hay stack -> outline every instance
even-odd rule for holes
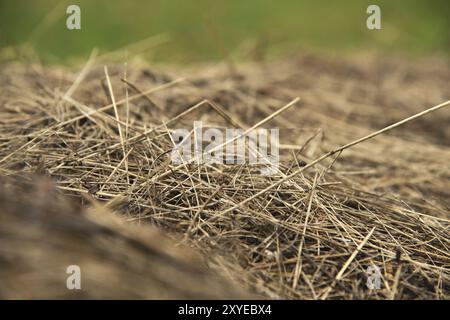
[[[250,297],[242,290],[215,274],[194,250],[182,246],[178,246],[155,228],[148,226],[137,227],[130,224],[126,224],[110,210],[97,204],[86,211],[56,190],[50,180],[31,176],[24,176],[13,179],[1,178],[0,189],[0,236],[2,243],[0,250],[0,278],[2,282],[0,293],[1,299],[194,299],[225,299]],[[80,275],[79,287],[75,286],[73,266],[79,267]]]
[[[137,60],[129,64],[127,70],[120,64],[110,64],[105,76],[104,61],[90,62],[80,74],[58,66],[6,64],[2,66],[0,106],[0,166],[2,175],[8,176],[26,172],[36,172],[50,176],[65,193],[78,198],[86,206],[84,194],[103,201],[131,223],[152,224],[196,247],[206,256],[220,255],[223,260],[222,271],[232,278],[244,277],[245,287],[270,298],[448,299],[450,294],[449,214],[450,202],[450,111],[446,108],[326,158],[315,166],[307,166],[322,154],[449,98],[450,73],[447,60],[431,58],[409,63],[401,59],[357,58],[350,60],[331,60],[305,54],[279,62],[240,65],[232,76],[226,66],[198,66],[194,68],[160,71]],[[174,165],[169,157],[173,144],[167,133],[176,128],[192,128],[192,121],[200,120],[212,126],[248,128],[266,117],[265,128],[280,127],[282,165],[276,175],[264,176],[252,165]],[[366,283],[370,265],[380,269],[382,277],[380,290],[368,290]],[[272,119],[271,115],[299,95],[301,102]],[[280,184],[276,182],[306,166],[305,170]]]

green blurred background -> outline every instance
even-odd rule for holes
[[[179,1],[148,0],[122,1],[104,0],[88,1],[20,0],[12,1],[0,0],[0,47],[21,47],[25,44],[35,50],[42,59],[49,61],[65,61],[69,58],[87,56],[95,46],[105,52],[154,36],[158,36],[134,49],[149,58],[160,61],[191,62],[219,59],[228,53],[237,59],[263,55],[272,56],[300,48],[323,51],[338,54],[354,51],[375,49],[384,52],[406,52],[417,55],[439,53],[448,54],[450,47],[450,0],[388,0],[384,1],[364,0],[306,1],[298,0],[214,0]],[[366,9],[371,3],[381,6],[382,30],[372,32],[366,28]],[[81,6],[81,30],[66,30],[66,8],[70,3]]]

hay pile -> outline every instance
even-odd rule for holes
[[[393,130],[329,156],[315,165],[309,164],[327,152],[450,98],[450,69],[448,60],[433,58],[409,62],[399,59],[381,59],[374,57],[356,57],[350,60],[326,59],[312,55],[302,55],[275,62],[239,65],[232,68],[222,65],[177,69],[150,67],[137,59],[126,65],[91,59],[81,72],[62,67],[10,63],[2,65],[0,83],[0,171],[3,176],[32,172],[50,176],[64,193],[77,198],[85,205],[86,196],[105,202],[131,223],[155,225],[201,251],[205,257],[220,256],[225,263],[211,267],[239,280],[250,290],[267,298],[320,299],[358,298],[369,299],[445,299],[450,297],[449,211],[450,205],[450,111],[444,108]],[[272,176],[261,175],[259,169],[250,165],[173,164],[170,157],[173,144],[168,133],[174,128],[192,128],[192,122],[200,120],[214,127],[249,128],[263,119],[262,128],[280,127],[281,169]],[[377,266],[381,272],[381,289],[371,290],[366,287],[369,266]],[[276,112],[294,100],[289,108]]]
[[[46,178],[26,175],[22,177],[0,178],[0,238],[2,242],[0,249],[0,278],[2,282],[0,289],[0,299],[212,299],[249,298],[236,284],[214,274],[199,255],[185,246],[177,246],[160,231],[151,226],[137,226],[125,223],[106,207],[93,202],[89,209],[83,208],[78,204],[65,197],[55,189],[53,182]],[[66,283],[73,284],[69,278],[68,267],[75,265],[80,268],[80,290],[69,290]]]

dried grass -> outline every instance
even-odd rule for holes
[[[296,299],[448,299],[450,294],[449,216],[450,198],[450,113],[447,107],[372,138],[371,133],[449,99],[450,74],[447,60],[431,58],[411,62],[368,56],[344,60],[323,59],[314,55],[303,55],[276,62],[238,65],[231,77],[226,65],[210,65],[161,71],[136,59],[126,65],[106,63],[92,55],[83,72],[76,74],[64,67],[8,63],[2,66],[0,105],[0,171],[2,175],[35,172],[51,176],[65,193],[83,200],[82,193],[104,202],[127,220],[138,224],[151,223],[195,246],[206,256],[221,255],[227,263],[214,267],[242,281],[243,285],[264,297]],[[255,166],[247,165],[172,164],[169,153],[174,146],[167,133],[174,128],[191,128],[195,119],[213,126],[251,128],[256,124],[266,127],[280,127],[282,148],[282,163],[278,174],[263,177]],[[366,268],[377,265],[383,274],[381,290],[368,290]],[[366,136],[371,139],[363,142],[356,139]]]

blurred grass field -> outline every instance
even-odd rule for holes
[[[174,1],[153,0],[117,1],[59,1],[51,0],[27,1],[23,0],[13,1],[0,0],[0,47],[7,47],[28,43],[46,61],[63,61],[68,58],[88,55],[94,46],[105,51],[117,49],[154,35],[162,35],[167,41],[146,51],[144,55],[154,60],[179,62],[202,61],[222,58],[224,50],[243,58],[254,48],[259,48],[269,55],[274,55],[298,48],[306,48],[335,53],[375,49],[384,52],[398,51],[422,55],[437,53],[448,54],[450,47],[450,18],[450,0],[407,0],[401,1],[341,0],[332,2],[291,0],[277,1],[268,0]],[[369,4],[377,4],[381,7],[382,30],[372,32],[366,28],[366,9]],[[81,30],[68,31],[65,26],[66,16],[65,11],[68,4],[78,4],[81,8]]]

